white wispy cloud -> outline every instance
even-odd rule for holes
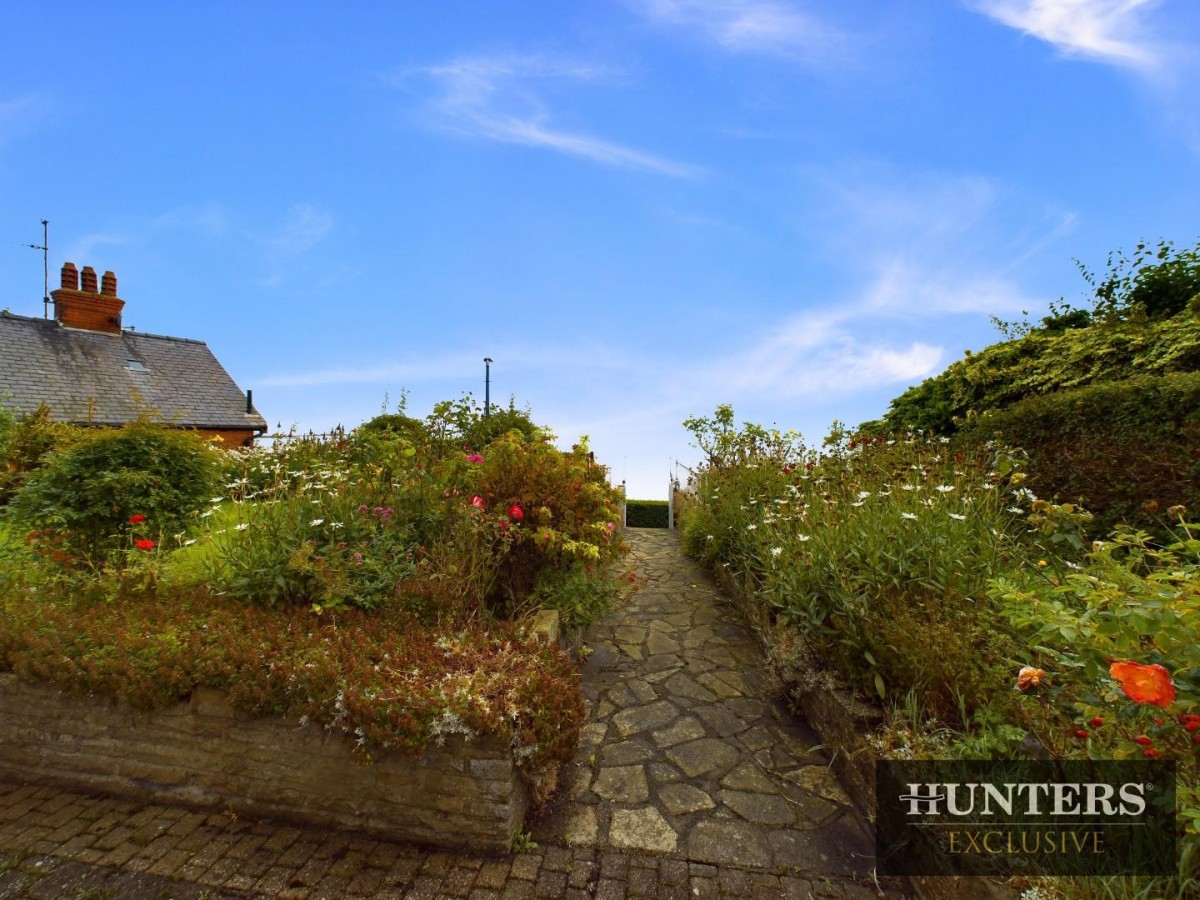
[[[210,203],[180,206],[159,215],[151,220],[151,226],[157,228],[187,230],[215,236],[225,233],[229,226],[229,217],[226,211],[220,204]]]
[[[260,377],[259,384],[278,387],[312,387],[329,385],[398,383],[402,384],[417,383],[453,378],[479,367],[478,357],[464,354],[409,362],[371,362],[362,365],[315,369],[281,373]]]
[[[395,361],[366,360],[357,365],[321,368],[268,374],[258,378],[261,384],[282,387],[308,387],[350,384],[421,383],[462,379],[466,373],[482,373],[483,350],[421,355],[419,359]],[[638,368],[637,362],[605,346],[576,343],[571,346],[547,349],[544,344],[524,345],[506,341],[505,360],[493,366],[493,372],[500,377],[513,360],[518,360],[522,372],[551,372],[558,381],[572,377],[592,382],[596,372],[629,372]]]
[[[866,278],[855,302],[865,309],[916,319],[962,314],[1005,314],[1046,304],[1030,297],[1017,281],[1028,263],[1070,232],[1076,225],[1076,215],[1068,210],[1029,211],[1035,199],[1004,183],[973,173],[913,170],[875,164],[844,164],[805,172],[805,182],[820,198],[815,237],[827,245],[831,254],[855,259]]]
[[[862,309],[868,311],[912,318],[927,318],[953,314],[1008,314],[1027,309],[1036,304],[1010,277],[998,271],[977,273],[963,271],[958,266],[947,263],[938,266],[900,258],[882,260],[876,264],[874,277],[861,298]]]
[[[703,169],[589,134],[553,125],[551,113],[534,87],[540,81],[558,86],[566,82],[594,81],[609,74],[605,69],[537,56],[467,57],[419,71],[433,80],[437,92],[425,109],[432,125],[457,135],[554,151],[605,165],[641,170],[673,177],[696,177]],[[412,76],[403,72],[401,78]]]
[[[844,293],[746,336],[741,348],[681,376],[681,382],[701,383],[709,395],[787,400],[815,396],[851,397],[892,385],[902,386],[936,373],[948,358],[947,349],[929,338],[932,325],[963,317],[1005,316],[1046,305],[1031,295],[1019,281],[1029,260],[1068,233],[1076,220],[1070,212],[1030,217],[1026,199],[1001,183],[975,174],[902,169],[878,164],[840,164],[832,168],[806,170],[804,191],[823,212],[806,223],[831,258],[847,260],[848,285]],[[1017,241],[1007,236],[1025,231]]]
[[[772,397],[786,400],[815,395],[846,395],[881,386],[905,383],[932,374],[943,357],[943,348],[919,341],[889,343],[869,338],[859,333],[868,320],[860,303],[839,311],[797,315],[785,321],[746,350],[704,367],[701,376],[707,384],[707,392],[737,396]]]
[[[38,125],[50,118],[51,112],[55,105],[51,98],[41,93],[32,92],[0,99],[0,145],[11,139],[25,135],[35,130]]]
[[[135,239],[125,233],[113,232],[95,232],[78,238],[70,244],[64,253],[63,259],[77,262],[81,267],[85,265],[96,265],[92,262],[96,257],[96,252],[99,248],[107,246],[120,246],[134,243]]]
[[[1144,14],[1156,4],[1156,0],[973,0],[972,6],[993,19],[1053,45],[1066,56],[1084,58],[1141,70],[1154,69],[1160,62],[1160,48],[1146,32]]]
[[[685,28],[731,53],[762,53],[795,57],[811,61],[826,60],[845,51],[848,45],[847,37],[829,22],[791,4],[770,0],[630,0],[633,8],[650,20],[666,26]]]
[[[309,250],[324,239],[332,230],[334,223],[332,215],[310,204],[304,203],[294,203],[288,210],[282,222],[274,232],[263,239],[264,244],[276,253],[286,256],[294,256]]]
[[[293,203],[274,230],[260,237],[259,241],[265,249],[266,263],[270,273],[260,281],[265,287],[278,287],[284,280],[285,276],[297,258],[310,251],[324,240],[334,228],[334,217],[310,203]]]

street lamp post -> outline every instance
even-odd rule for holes
[[[490,416],[490,366],[493,361],[491,358],[484,358],[485,368],[485,408],[484,413],[486,418]]]

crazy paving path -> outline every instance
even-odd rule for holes
[[[584,667],[584,690],[590,711],[578,755],[563,773],[563,792],[534,826],[534,836],[579,845],[679,855],[695,862],[802,872],[809,876],[869,876],[873,860],[873,841],[819,750],[817,736],[785,706],[778,683],[764,666],[762,651],[711,577],[683,553],[675,533],[663,530],[629,529],[633,565],[649,581],[628,605],[592,627],[583,638],[593,652]]]

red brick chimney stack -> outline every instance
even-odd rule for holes
[[[91,266],[85,266],[80,273],[73,262],[66,262],[61,269],[61,288],[52,292],[55,308],[55,319],[66,327],[116,334],[121,333],[121,312],[125,303],[117,295],[117,279],[112,271],[106,271],[98,288],[96,271]]]

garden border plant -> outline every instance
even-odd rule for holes
[[[288,718],[346,735],[364,760],[384,751],[415,752],[449,734],[491,733],[511,743],[514,759],[543,800],[558,763],[572,755],[584,715],[579,677],[564,650],[540,641],[514,618],[539,606],[556,607],[575,628],[602,612],[629,587],[610,576],[608,564],[625,550],[617,532],[618,498],[582,441],[566,454],[553,447],[553,436],[534,426],[497,431],[472,420],[475,410],[468,402],[438,408],[426,424],[405,417],[402,428],[365,428],[325,440],[300,437],[279,450],[200,456],[223,476],[221,488],[206,482],[183,500],[155,492],[109,496],[86,466],[95,447],[160,447],[194,439],[147,423],[80,438],[78,455],[52,454],[4,513],[0,560],[6,576],[0,589],[0,668],[71,692],[112,697],[139,709],[162,709],[203,685],[226,691],[235,709]],[[147,484],[145,470],[136,454],[126,457],[130,484]],[[72,470],[83,493],[48,491]],[[464,444],[464,427],[489,439],[482,447]],[[58,543],[48,545],[39,515],[53,523]]]
[[[1182,505],[1164,511],[1163,544],[1128,528],[1096,544],[1088,538],[1092,515],[1077,505],[1039,499],[1029,488],[1028,460],[1019,451],[944,438],[857,436],[835,426],[820,453],[804,447],[796,434],[734,424],[732,408],[720,407],[715,415],[687,421],[709,461],[695,480],[696,502],[683,519],[683,541],[691,553],[747,589],[751,603],[771,613],[758,623],[776,667],[816,667],[793,677],[802,692],[829,672],[884,706],[886,722],[870,741],[877,752],[893,758],[1003,758],[1031,754],[1070,758],[1170,757],[1179,764],[1180,866],[1170,879],[1049,880],[1036,885],[1042,896],[1181,896],[1200,887],[1200,693],[1196,599],[1200,594],[1200,527],[1190,523]]]

